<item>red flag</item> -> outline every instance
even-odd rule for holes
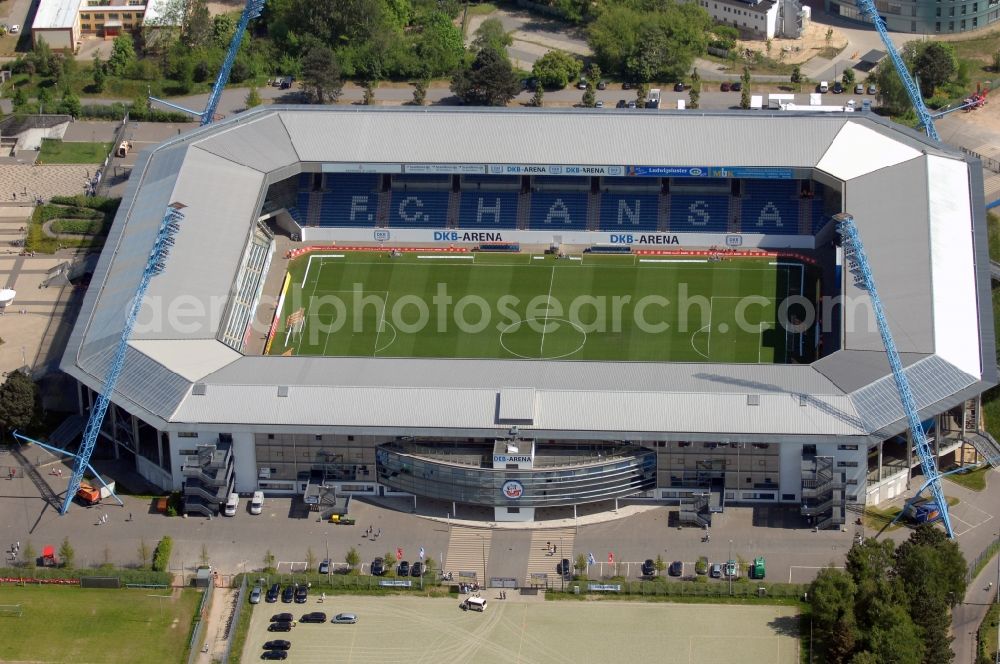
[[[608,562],[610,563],[614,563],[614,554],[613,552],[609,552],[608,557]]]
[[[403,558],[404,552],[402,548],[401,547],[396,549],[396,556],[398,560],[402,560]]]

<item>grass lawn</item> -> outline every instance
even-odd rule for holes
[[[986,487],[986,478],[988,473],[994,469],[988,465],[966,473],[956,473],[945,477],[947,479],[968,489],[975,491],[983,491]]]
[[[800,265],[780,266],[766,260],[737,260],[712,263],[665,257],[583,255],[570,260],[527,254],[408,254],[392,259],[385,253],[325,253],[302,257],[290,267],[290,282],[280,323],[269,352],[273,354],[344,356],[661,361],[699,361],[749,363],[785,363],[787,349],[798,338],[777,324],[778,303],[790,294],[811,289]]]
[[[73,587],[4,585],[0,593],[3,604],[22,604],[22,617],[0,617],[0,661],[63,662],[114,664],[126,664],[180,662],[186,649],[200,593],[192,590],[181,591],[169,599],[160,599],[150,595],[170,595],[170,590],[124,590],[84,589]]]
[[[998,622],[1000,622],[1000,604],[994,603],[988,611],[979,629],[980,653],[985,654],[987,662],[992,662],[996,660],[998,645]]]
[[[111,143],[94,142],[65,142],[55,139],[43,139],[38,160],[39,164],[101,164],[111,149]]]
[[[983,415],[986,430],[996,438],[1000,439],[1000,387],[995,387],[983,394]],[[1000,260],[1000,216],[989,212],[988,217],[988,227],[989,249],[990,255],[993,260]],[[994,324],[995,329],[1000,330],[1000,294],[994,286],[992,293],[992,300]]]
[[[863,520],[866,528],[876,530],[880,532],[889,532],[904,527],[911,527],[912,524],[906,519],[901,519],[893,523],[893,519],[897,517],[902,510],[901,506],[893,506],[886,508],[881,508],[870,506],[866,506],[864,510]],[[960,499],[953,497],[947,497],[948,506],[953,507],[959,503]]]

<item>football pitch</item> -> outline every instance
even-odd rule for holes
[[[779,322],[789,317],[788,297],[816,290],[802,264],[773,259],[712,260],[696,257],[589,254],[560,258],[553,255],[411,252],[402,254],[326,251],[303,256],[291,262],[277,329],[267,345],[271,355],[519,359],[741,363],[784,363],[800,338],[793,326]]]

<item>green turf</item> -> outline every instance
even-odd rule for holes
[[[38,158],[38,163],[45,164],[101,164],[110,151],[112,144],[99,142],[66,142],[56,139],[43,139]]]
[[[291,282],[270,354],[406,357],[761,363],[786,362],[787,335],[776,323],[777,303],[801,288],[800,267],[773,266],[768,260],[737,260],[717,262],[680,262],[678,257],[602,256],[584,255],[581,261],[526,254],[407,254],[393,259],[382,253],[329,252],[301,257],[289,267]],[[288,335],[288,316],[303,310],[305,323],[299,333]]]
[[[0,590],[0,604],[22,604],[22,617],[0,617],[0,661],[101,663],[156,664],[181,661],[191,633],[192,621],[201,594],[190,589],[175,594],[169,589],[136,590],[82,589],[77,587],[4,585]],[[162,600],[152,595],[172,595]]]

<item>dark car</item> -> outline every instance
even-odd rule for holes
[[[844,92],[844,88],[841,82],[837,81],[832,85],[832,91],[836,94],[840,94]]]
[[[627,101],[623,99],[619,99],[616,105],[616,108],[626,108],[627,104]]]
[[[300,622],[305,623],[325,623],[327,618],[326,614],[322,612],[312,612],[305,614],[301,617]]]
[[[668,573],[672,576],[678,577],[683,575],[684,565],[682,561],[675,561],[671,563],[668,569]]]
[[[274,622],[269,625],[268,630],[272,632],[290,632],[294,623],[287,621],[282,621],[280,622]]]
[[[290,622],[294,620],[294,619],[291,613],[280,613],[272,616],[269,622]]]
[[[607,82],[604,80],[600,80],[597,85],[597,89],[600,90],[605,90],[607,86]]]
[[[630,82],[626,81],[622,83],[622,88],[623,90],[627,90],[632,89],[632,85]]]
[[[711,565],[709,575],[713,578],[722,578],[722,564],[716,563]]]
[[[728,82],[722,82],[720,86],[720,91],[725,92],[727,92],[731,90],[731,84]]]
[[[643,576],[650,577],[655,575],[656,570],[655,566],[655,562],[651,559],[646,559],[642,564],[641,568],[641,572]]]
[[[413,563],[411,567],[410,574],[413,577],[421,577],[424,573],[424,566],[422,562],[417,561]]]
[[[262,652],[261,657],[262,660],[286,660],[288,655],[287,651],[283,650],[266,650]]]
[[[291,642],[284,640],[275,640],[266,642],[263,646],[263,649],[268,650],[288,650],[291,646]]]
[[[295,589],[293,585],[289,585],[284,588],[281,597],[281,601],[284,603],[291,603],[294,598]]]
[[[328,559],[324,559],[320,564],[318,570],[319,574],[330,574],[331,561]]]
[[[397,571],[397,575],[403,577],[408,576],[410,572],[410,565],[408,561],[401,561],[398,566]]]
[[[294,595],[294,599],[295,603],[303,603],[307,602],[308,590],[307,586],[303,585],[299,585],[296,589]]]
[[[681,82],[679,82],[675,84],[673,88],[675,92],[683,92],[685,89],[685,85]]]
[[[731,91],[738,92],[742,91],[742,82],[740,81],[736,81],[731,83],[730,88]]]
[[[570,578],[572,571],[572,566],[570,560],[567,558],[563,558],[560,563],[557,564],[556,568],[556,572],[566,578]]]
[[[266,594],[265,599],[267,603],[273,603],[277,602],[280,592],[280,585],[276,583],[269,588]]]
[[[384,560],[381,558],[375,558],[371,564],[370,570],[372,575],[381,576],[385,574],[385,569]]]

